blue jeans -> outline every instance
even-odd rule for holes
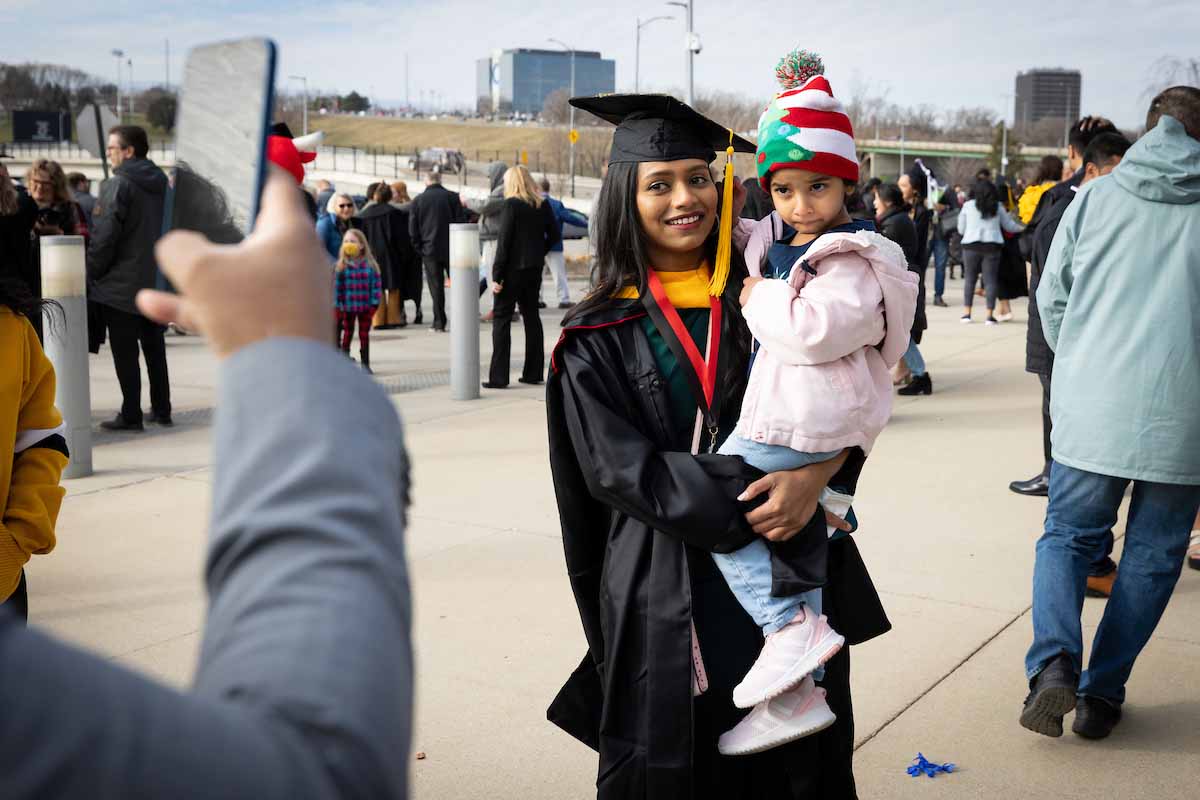
[[[934,289],[935,297],[942,297],[945,287],[946,268],[949,260],[949,241],[942,238],[935,238],[931,241],[935,267],[935,274]]]
[[[813,590],[789,597],[775,597],[771,595],[772,581],[771,554],[764,540],[758,539],[738,550],[727,554],[714,553],[713,558],[739,604],[763,630],[766,635],[782,629],[806,604],[816,615],[821,613],[821,590]],[[766,444],[730,435],[719,450],[719,454],[741,456],[748,464],[767,473],[794,469],[830,460],[842,451],[813,453],[799,452],[784,446]]]
[[[916,342],[910,340],[910,345],[902,357],[905,363],[914,377],[919,377],[925,375],[927,371],[925,362]]]
[[[1078,693],[1120,703],[1124,701],[1126,684],[1136,658],[1150,638],[1168,602],[1180,574],[1192,524],[1200,504],[1200,487],[1134,481],[1120,570],[1096,634],[1087,670],[1082,672]],[[1026,675],[1031,681],[1052,659],[1065,652],[1078,671],[1082,671],[1082,636],[1080,619],[1089,567],[1104,547],[1104,540],[1117,519],[1119,507],[1130,480],[1091,473],[1053,462],[1050,475],[1049,500],[1044,533],[1037,545],[1033,584],[1033,615],[1034,641],[1026,657]]]

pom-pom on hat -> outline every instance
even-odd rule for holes
[[[776,76],[784,90],[772,99],[758,121],[757,172],[763,188],[769,192],[770,174],[779,169],[804,169],[840,178],[853,184],[859,180],[859,166],[851,123],[841,103],[834,97],[829,83],[824,76],[824,65],[819,56],[804,50],[795,50],[783,57],[776,68]]]

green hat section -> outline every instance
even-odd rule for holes
[[[760,183],[767,178],[775,164],[809,161],[814,157],[814,153],[787,139],[798,132],[797,128],[783,121],[788,109],[781,108],[774,98],[760,118],[757,135],[757,172]]]

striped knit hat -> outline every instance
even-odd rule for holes
[[[784,90],[773,98],[760,118],[757,137],[757,172],[764,190],[770,192],[769,181],[772,171],[790,168],[804,169],[836,177],[855,184],[859,178],[859,166],[851,123],[841,103],[834,97],[829,83],[823,74],[824,66],[819,56],[803,50],[795,50],[780,60],[775,72]]]

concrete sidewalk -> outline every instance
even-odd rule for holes
[[[959,325],[957,310],[928,307],[931,325],[922,347],[935,385],[933,397],[898,398],[893,422],[880,440],[863,477],[857,508],[862,526],[856,536],[896,629],[853,651],[858,777],[862,797],[1192,797],[1200,776],[1200,688],[1195,680],[1200,656],[1200,574],[1186,569],[1170,607],[1131,680],[1125,720],[1108,741],[1039,738],[1016,724],[1025,689],[1021,661],[1031,636],[1029,608],[1034,543],[1040,533],[1045,501],[1012,495],[1006,483],[1029,476],[1041,465],[1040,388],[1023,369],[1025,305],[1016,303],[1017,321],[995,328]],[[418,692],[414,749],[427,756],[410,764],[416,798],[573,798],[589,796],[595,777],[595,755],[545,721],[545,708],[585,651],[583,638],[566,578],[548,465],[542,392],[526,387],[486,393],[479,402],[451,403],[445,385],[396,393],[415,472],[408,544],[415,597]],[[176,685],[189,681],[205,602],[200,581],[211,473],[209,416],[216,366],[196,338],[171,339],[168,349],[181,424],[169,431],[97,438],[95,477],[69,482],[54,554],[34,559],[28,571],[33,622]],[[375,337],[372,355],[381,380],[411,381],[446,368],[447,337],[409,328]],[[107,350],[92,364],[96,417],[108,416],[118,403]],[[933,780],[908,778],[904,769],[918,751],[936,761],[954,761],[960,771]],[[1092,633],[1104,601],[1087,600],[1085,622]],[[547,347],[557,338],[557,313],[544,317]],[[514,335],[515,373],[522,353],[519,328]],[[490,352],[489,327],[482,327],[482,353]]]

